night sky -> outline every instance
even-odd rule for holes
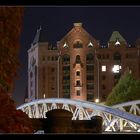
[[[30,47],[36,33],[37,28],[41,25],[42,29],[46,31],[46,35],[47,41],[55,45],[57,41],[61,40],[66,33],[72,29],[74,22],[82,22],[83,26],[86,30],[88,32],[95,38],[100,41],[100,45],[107,45],[107,41],[108,41],[113,31],[119,31],[120,33],[125,39],[129,44],[133,44],[140,36],[140,7],[129,7],[123,6],[119,7],[113,6],[106,7],[102,6],[84,6],[80,7],[74,6],[61,6],[57,7],[51,6],[45,7],[39,6],[41,7],[25,7],[22,30],[20,38],[20,44],[21,44],[19,56],[20,62],[22,66],[18,71],[19,79],[15,83],[15,88],[13,96],[14,101],[15,101],[17,106],[24,103],[24,99],[27,83],[27,51]]]

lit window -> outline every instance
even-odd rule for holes
[[[113,73],[119,73],[121,68],[121,66],[119,65],[114,65],[112,69]]]
[[[102,67],[102,72],[105,72],[106,70],[106,66],[104,64]]]
[[[80,90],[77,90],[76,93],[77,96],[80,96]]]

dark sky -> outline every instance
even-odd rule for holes
[[[19,58],[22,65],[21,69],[18,72],[20,77],[19,78],[16,82],[15,84],[15,88],[13,96],[13,98],[15,101],[17,106],[23,104],[24,100],[25,92],[27,84],[27,51],[30,47],[36,33],[37,27],[38,29],[40,25],[42,26],[42,30],[46,30],[46,35],[47,41],[55,45],[57,41],[61,40],[66,33],[72,29],[74,21],[75,22],[81,22],[83,23],[83,27],[94,37],[99,40],[100,40],[101,45],[106,45],[110,37],[112,32],[116,30],[119,31],[129,44],[133,44],[134,43],[136,39],[140,37],[140,6],[138,7],[123,6],[119,7],[113,6],[94,6],[96,7],[90,6],[84,6],[80,7],[74,6],[65,6],[57,7],[51,6],[45,7],[41,6],[39,7],[25,7],[23,22],[23,26],[21,35],[20,40],[21,47],[20,50]]]

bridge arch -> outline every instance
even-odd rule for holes
[[[98,104],[91,102],[79,100],[70,99],[58,98],[50,98],[46,99],[41,99],[35,100],[31,102],[24,104],[18,107],[17,109],[20,109],[27,114],[31,118],[45,118],[45,113],[50,110],[57,109],[64,109],[69,111],[73,113],[72,121],[77,119],[82,120],[90,120],[92,116],[98,115],[102,117],[103,117],[103,130],[106,131],[125,131],[126,129],[130,129],[127,131],[138,131],[138,130],[140,127],[140,117],[137,116],[121,110],[103,105]]]

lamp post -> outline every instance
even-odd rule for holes
[[[97,58],[97,54],[95,49],[95,57],[97,61],[97,65],[98,71],[97,69],[98,82],[97,90],[98,90],[97,94],[97,98],[95,100],[96,103],[100,102],[99,87],[99,83],[100,85],[99,81],[100,73],[99,75],[100,70],[99,65],[99,59]]]

